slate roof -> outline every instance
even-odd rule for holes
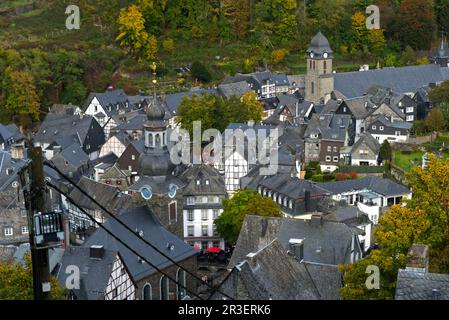
[[[0,192],[8,188],[13,181],[17,180],[17,175],[20,170],[29,163],[29,160],[17,159],[13,159],[10,153],[6,151],[0,151]]]
[[[198,165],[191,165],[178,177],[186,183],[186,185],[183,190],[183,195],[210,195],[214,194],[219,195],[227,195],[225,183],[224,178],[220,174],[214,167],[204,164]],[[197,185],[197,180],[201,181],[201,185]],[[205,180],[209,180],[209,184],[205,184]]]
[[[252,90],[246,81],[240,81],[238,82],[226,84],[222,84],[218,85],[218,92],[226,98],[228,99],[232,97],[233,96],[240,98],[241,97],[246,93]]]
[[[342,223],[316,219],[312,220],[264,217],[247,215],[243,223],[236,246],[227,269],[231,269],[247,258],[246,255],[251,252],[257,252],[268,244],[274,239],[277,238],[285,250],[289,250],[289,243],[290,239],[303,239],[303,261],[308,262],[334,265],[349,263],[351,254],[351,244],[355,234],[353,229]]]
[[[177,263],[195,255],[199,252],[190,246],[163,227],[154,214],[148,207],[144,206],[123,213],[118,218],[129,227],[133,230],[143,231],[143,238],[154,245]],[[139,261],[138,257],[110,236],[103,229],[98,229],[93,235],[89,237],[83,247],[89,247],[92,245],[103,245],[105,249],[118,251],[129,271],[134,281],[138,281],[149,276],[157,271],[147,263]],[[170,261],[140,240],[136,235],[130,232],[113,220],[110,219],[103,225],[116,235],[140,254],[162,270],[172,265]],[[173,250],[168,249],[168,245],[173,245]]]
[[[116,215],[129,209],[132,205],[132,201],[131,196],[120,191],[117,187],[97,182],[84,176],[83,175],[77,185],[91,196],[102,205],[111,212]],[[81,193],[78,189],[74,188],[70,194],[70,197],[82,208],[101,211],[104,216],[108,218],[108,214],[104,212],[95,204],[91,200]]]
[[[379,121],[386,127],[401,129],[409,130],[413,127],[413,123],[402,121],[395,121],[391,122],[389,118],[388,118],[384,115],[379,115],[372,121],[374,122]]]
[[[80,273],[80,289],[72,289],[78,300],[103,300],[106,294],[107,287],[112,271],[113,265],[117,256],[117,251],[113,250],[104,250],[104,256],[100,259],[96,259],[90,258],[90,247],[70,247],[66,249],[61,261],[61,267],[57,279],[59,284],[65,287],[66,281],[70,274],[65,273],[67,266],[74,265],[78,266]]]
[[[212,89],[197,89],[199,90],[169,94],[165,96],[164,103],[172,116],[176,116],[177,114],[178,108],[182,101],[183,97],[190,97],[194,95],[198,95],[200,96],[203,94],[209,95],[212,94],[217,94],[217,91]]]
[[[364,132],[366,133],[361,133],[358,140],[354,144],[351,149],[351,153],[359,147],[359,146],[364,145],[368,147],[371,150],[377,155],[380,151],[380,145],[378,140],[373,137],[370,133]]]
[[[0,125],[0,144],[5,142],[12,138],[13,138],[13,133],[9,131],[5,125],[1,124]]]
[[[349,98],[364,96],[371,85],[378,85],[391,88],[395,91],[402,93],[415,93],[418,89],[431,83],[440,83],[449,80],[449,68],[434,64],[411,66],[395,68],[388,68],[378,69],[360,72],[356,72],[340,73],[334,74],[334,88]]]
[[[320,294],[314,284],[308,271],[304,265],[299,263],[292,257],[288,255],[279,240],[275,239],[266,246],[253,254],[252,260],[246,259],[234,267],[228,280],[220,287],[220,291],[224,291],[231,296],[237,299],[264,300],[316,300],[320,299]],[[219,293],[213,299],[219,298]]]
[[[63,149],[69,146],[75,142],[84,143],[86,137],[96,121],[92,116],[85,115],[81,117],[79,115],[61,114],[48,114],[39,129],[34,138],[35,142],[52,144],[51,143],[56,142]],[[92,151],[96,150],[100,145],[104,143],[104,136],[99,135],[97,140],[92,139],[91,148]]]
[[[169,188],[171,184],[175,184],[179,188],[185,187],[185,182],[176,177],[171,175],[165,176],[141,176],[139,180],[129,187],[129,190],[136,192],[139,192],[142,187],[146,186],[150,186],[153,194],[158,194],[160,195],[168,193]]]
[[[288,175],[284,174],[278,174],[276,175],[270,176],[265,179],[261,181],[259,185],[287,196],[292,199],[296,199],[301,198],[305,196],[305,191],[307,190],[311,192],[311,196],[313,196],[329,194],[329,192],[323,188],[309,181]]]
[[[89,157],[83,150],[78,143],[73,143],[73,144],[69,146],[60,152],[60,155],[67,161],[76,168],[80,168],[83,164],[87,164],[89,161]]]
[[[439,274],[424,272],[418,272],[405,269],[400,269],[398,273],[395,298],[397,300],[449,300],[449,274]]]
[[[106,113],[110,117],[119,114],[120,110],[122,111],[129,112],[133,110],[133,106],[129,103],[127,108],[126,104],[128,101],[128,97],[122,89],[117,90],[109,90],[102,93],[90,93],[84,105],[83,110],[86,110],[89,105],[94,97],[96,97]],[[117,110],[117,103],[119,106],[119,110]]]
[[[328,39],[319,31],[312,39],[310,43],[308,50],[307,48],[307,53],[313,52],[317,54],[321,55],[326,52],[331,55],[333,52],[330,46]]]
[[[358,97],[356,98],[348,99],[344,99],[344,101],[347,106],[356,119],[365,119],[369,113],[373,110],[374,106],[375,105],[371,102],[369,97]]]
[[[375,176],[367,176],[361,179],[350,180],[330,182],[324,183],[317,183],[317,186],[333,194],[341,194],[341,193],[359,190],[363,190],[367,189],[375,192],[385,196],[396,196],[403,195],[411,193],[409,189],[389,179],[385,179]]]

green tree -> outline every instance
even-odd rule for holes
[[[242,39],[246,38],[250,30],[250,0],[242,0],[238,1],[232,0],[223,0],[223,8],[224,14],[226,18],[229,22],[231,30],[235,34],[237,38]]]
[[[384,34],[384,30],[380,29],[374,29],[368,31],[367,42],[368,40],[368,46],[371,52],[377,56],[381,55],[385,49],[386,45],[386,40]]]
[[[428,115],[425,121],[425,124],[428,130],[431,131],[436,132],[440,132],[444,130],[446,126],[446,123],[444,115],[440,108],[434,108]]]
[[[249,214],[254,215],[274,217],[280,217],[282,216],[278,206],[271,198],[264,197],[253,190],[238,190],[231,199],[226,200],[223,202],[224,210],[218,219],[214,222],[217,227],[218,232],[229,244],[235,244],[238,238],[242,224],[246,215]]]
[[[197,61],[196,61],[192,64],[191,69],[191,74],[194,79],[206,83],[210,82],[212,79],[212,77],[209,71],[201,62]]]
[[[30,254],[25,256],[25,265],[23,266],[19,264],[10,262],[0,262],[0,300],[30,300],[34,299],[33,292],[33,283],[31,261]],[[67,290],[59,285],[55,277],[51,276],[51,300],[64,300],[67,293]]]
[[[416,55],[413,49],[409,46],[408,45],[402,53],[399,60],[400,65],[404,66],[415,65],[416,63]]]
[[[297,4],[295,0],[260,0],[255,6],[255,17],[256,29],[263,34],[273,37],[278,40],[284,39],[287,40],[291,40],[295,38],[297,34],[297,23],[295,11],[297,7]]]
[[[449,1],[447,0],[435,0],[435,9],[437,20],[438,26],[438,30],[441,30],[447,33],[449,33]]]
[[[353,36],[352,47],[357,50],[363,50],[364,47],[367,42],[368,36],[368,31],[366,27],[366,18],[364,14],[358,11],[352,16],[352,28]]]
[[[398,17],[395,26],[395,38],[402,42],[409,45],[416,50],[426,50],[430,49],[437,29],[435,14],[433,6],[433,0],[403,0],[400,6]]]
[[[391,161],[392,159],[392,148],[388,140],[384,140],[384,141],[381,146],[380,151],[380,155],[383,161]]]

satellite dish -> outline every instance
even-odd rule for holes
[[[152,197],[152,190],[150,186],[144,185],[146,186],[141,187],[139,191],[143,199],[148,200],[150,200]]]

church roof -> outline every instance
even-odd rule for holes
[[[322,56],[326,51],[330,56],[333,52],[331,48],[330,44],[327,38],[319,31],[312,39],[308,49],[307,52],[308,53],[312,52],[316,55]]]

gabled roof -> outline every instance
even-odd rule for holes
[[[29,163],[29,160],[17,159],[13,159],[10,152],[5,151],[0,151],[0,192],[8,188],[12,182],[17,180],[17,175],[20,170]]]
[[[370,101],[369,97],[356,97],[358,98],[344,99],[343,102],[349,109],[353,115],[356,119],[365,119],[370,112],[374,108],[374,104]]]
[[[239,81],[239,82],[224,84],[220,84],[218,87],[218,92],[226,98],[228,99],[232,97],[233,96],[240,98],[241,97],[246,93],[252,90],[246,81]]]
[[[172,116],[177,116],[178,108],[181,103],[183,98],[186,97],[190,97],[194,95],[196,95],[200,96],[204,94],[206,95],[217,94],[217,91],[212,89],[200,89],[192,91],[184,92],[169,94],[165,96],[164,103]]]
[[[247,258],[234,267],[228,280],[220,287],[220,291],[224,291],[229,295],[237,299],[266,300],[317,300],[321,298],[320,293],[317,289],[309,273],[304,264],[300,264],[292,257],[288,255],[279,240],[275,239],[265,247],[253,253],[251,258]],[[218,299],[218,293],[214,299]]]
[[[127,94],[121,89],[116,90],[108,90],[102,93],[90,93],[84,105],[83,110],[86,110],[90,103],[91,103],[92,99],[96,97],[102,107],[109,117],[113,116],[119,113],[119,110],[127,112],[132,111],[133,107],[129,103],[127,106],[128,99]],[[118,104],[118,109],[116,108]]]
[[[83,175],[77,185],[83,190],[85,191],[103,206],[114,214],[119,214],[129,209],[132,205],[132,201],[131,196],[122,192],[117,187],[97,182],[86,177]],[[78,189],[74,188],[70,195],[71,198],[82,208],[101,211],[105,217],[108,217],[108,213],[104,212],[95,204],[91,200],[81,193]]]
[[[339,181],[323,183],[318,183],[317,186],[333,194],[340,194],[346,192],[361,190],[367,189],[375,192],[385,196],[397,196],[409,194],[412,192],[409,189],[389,179],[385,179],[375,176],[367,176],[361,179]]]
[[[190,246],[163,227],[154,214],[146,205],[123,213],[118,218],[125,224],[133,230],[143,231],[143,238],[155,246],[176,262],[180,262],[195,255],[199,252]],[[103,245],[105,249],[118,251],[129,271],[134,281],[138,281],[147,277],[157,272],[154,268],[138,259],[138,257],[109,235],[103,229],[98,229],[94,234],[90,236],[83,247],[89,247],[92,245]],[[164,257],[139,239],[139,235],[128,231],[114,220],[110,219],[103,224],[116,235],[140,254],[159,268],[163,270],[173,265],[168,259]],[[173,246],[173,250],[170,250],[169,246]]]
[[[76,265],[80,271],[80,289],[72,289],[78,300],[103,300],[106,294],[107,286],[113,270],[113,265],[118,255],[116,250],[104,250],[104,256],[100,259],[96,259],[90,258],[90,247],[68,247],[65,251],[61,261],[61,267],[57,279],[60,285],[64,287],[66,286],[66,281],[70,274],[65,272],[66,267]]]
[[[54,155],[56,156],[60,156],[69,163],[76,168],[80,168],[83,164],[87,164],[89,161],[89,156],[86,154],[78,143],[73,143],[73,144],[63,150],[58,154]]]
[[[198,165],[191,165],[178,177],[186,183],[186,185],[183,190],[183,195],[195,195],[206,194],[227,195],[225,183],[224,178],[220,174],[214,167],[204,164]],[[196,180],[200,180],[200,184],[198,185]],[[206,180],[209,181],[206,185]]]
[[[256,252],[260,250],[272,241],[277,238],[285,250],[289,250],[289,243],[290,239],[303,239],[303,260],[309,262],[334,265],[349,263],[351,254],[351,245],[355,234],[352,229],[343,223],[326,221],[327,220],[307,220],[283,218],[276,218],[247,215],[243,223],[238,240],[229,264],[228,269],[232,268],[238,265],[241,261],[245,260],[247,254],[251,252]]]
[[[352,147],[351,152],[351,153],[355,150],[360,146],[364,145],[374,152],[377,155],[380,151],[380,145],[378,140],[373,137],[370,133],[364,132],[366,133],[361,133],[359,138]]]
[[[395,91],[402,93],[414,93],[420,88],[431,83],[440,83],[449,80],[449,68],[440,66],[435,64],[423,65],[394,68],[388,68],[378,69],[360,72],[356,72],[340,73],[334,74],[334,88],[349,98],[358,97],[362,96],[367,93],[368,88],[373,85],[378,85],[391,88]]]

